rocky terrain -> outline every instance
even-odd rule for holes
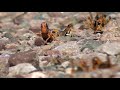
[[[82,22],[86,19],[85,18],[89,16],[89,12],[28,12],[24,14],[23,12],[1,12],[0,15],[0,78],[119,78],[120,76],[120,13],[114,12],[105,12],[107,15],[112,17],[112,18],[108,24],[103,28],[103,34],[97,33],[98,34],[93,34],[93,30],[89,29],[80,29],[80,26],[84,25],[83,24]],[[44,44],[44,41],[41,36],[39,36],[35,33],[39,33],[41,28],[41,23],[46,21],[50,29],[56,29],[60,31],[64,30],[65,26],[66,26],[70,23],[72,23],[75,30],[71,31],[71,35],[65,36],[59,36],[55,38],[57,39],[51,42],[52,43],[47,43],[47,45]],[[95,15],[95,12],[92,12],[93,16]],[[23,14],[25,15],[21,16],[19,16]]]

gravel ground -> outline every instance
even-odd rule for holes
[[[93,30],[92,30],[88,28],[81,29],[79,28],[83,25],[83,21],[89,16],[89,12],[26,12],[28,13],[20,12],[0,12],[0,77],[3,78],[119,78],[120,76],[120,28],[119,23],[120,25],[120,13],[116,12],[103,12],[108,15],[106,16],[111,16],[112,18],[108,24],[103,28],[103,34],[97,33],[99,34],[93,34]],[[60,36],[56,37],[56,39],[50,43],[44,44],[44,41],[41,35],[37,35],[36,33],[39,33],[41,29],[41,25],[42,21],[47,23],[49,28],[58,30],[59,32],[64,30],[68,24],[72,23],[74,29],[75,30],[71,31],[71,35],[65,36]],[[96,13],[92,11],[93,17],[94,17]]]

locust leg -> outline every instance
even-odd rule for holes
[[[48,37],[45,42],[46,44],[51,37],[51,34],[48,34]]]
[[[41,36],[41,32],[35,34],[38,36]]]

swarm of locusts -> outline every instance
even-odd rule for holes
[[[79,27],[83,29],[84,28],[90,29],[94,31],[94,34],[99,33],[103,34],[101,33],[103,33],[103,28],[108,24],[111,19],[110,15],[109,17],[104,13],[98,13],[98,11],[94,17],[93,16],[91,12],[89,12],[89,16],[83,21],[83,26]],[[71,31],[72,31],[74,26],[72,25],[74,24],[70,23],[65,27],[63,31],[62,31],[55,29],[49,29],[49,27],[47,23],[48,22],[42,22],[40,26],[41,26],[41,31],[40,29],[39,33],[35,33],[39,36],[43,36],[42,37],[46,44],[48,42],[53,42],[51,41],[55,40],[56,37],[61,36],[65,36],[69,35]],[[14,18],[13,17],[13,22],[18,25],[19,25],[20,21],[21,18],[29,12],[24,12],[23,14],[19,15]]]

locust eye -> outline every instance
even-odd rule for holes
[[[52,33],[55,33],[55,31],[52,31]]]

